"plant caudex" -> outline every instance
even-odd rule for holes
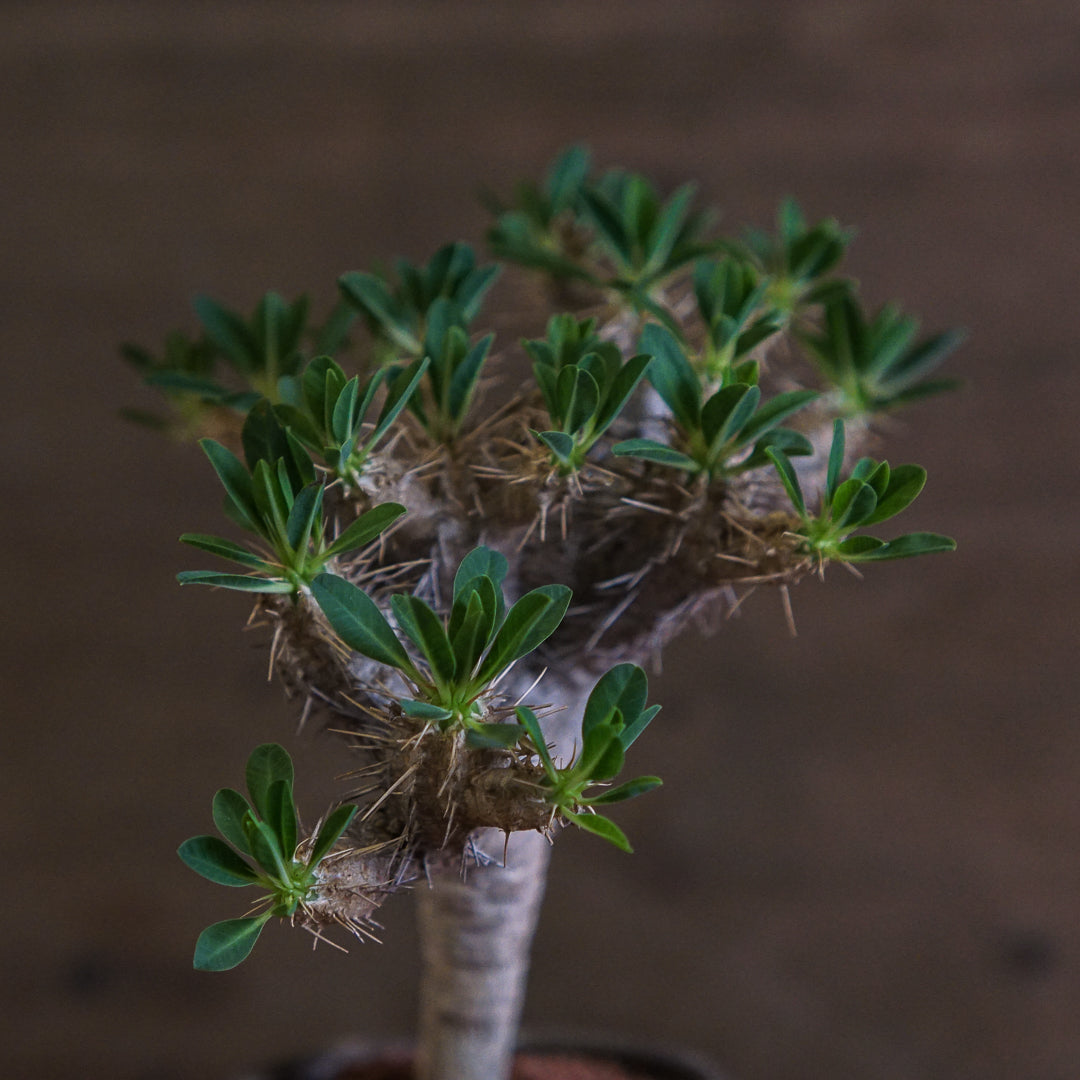
[[[480,409],[487,367],[500,361],[490,333],[473,331],[499,266],[480,266],[467,244],[447,244],[422,266],[398,261],[392,274],[352,272],[339,279],[342,302],[310,348],[305,306],[266,296],[250,321],[200,300],[203,338],[170,337],[164,357],[128,356],[196,422],[204,405],[224,427],[200,443],[225,489],[226,515],[256,539],[252,547],[216,536],[186,534],[184,542],[240,565],[242,572],[185,571],[179,580],[258,593],[255,612],[273,631],[272,663],[285,685],[353,741],[362,811],[336,810],[316,836],[298,843],[287,754],[261,747],[249,767],[249,801],[228,790],[215,797],[215,820],[227,841],[198,837],[180,849],[185,862],[216,882],[260,885],[267,895],[259,912],[212,927],[200,938],[197,966],[222,969],[244,958],[268,918],[361,927],[382,898],[416,880],[466,876],[465,892],[499,868],[483,830],[553,833],[558,823],[572,823],[628,850],[626,836],[600,810],[657,786],[656,776],[618,781],[626,752],[655,714],[642,668],[697,615],[720,609],[741,585],[792,584],[826,561],[860,563],[952,549],[954,541],[930,532],[881,540],[862,531],[897,516],[926,482],[924,469],[857,456],[876,415],[944,387],[925,378],[956,341],[955,333],[916,342],[916,324],[890,306],[869,320],[858,305],[856,283],[837,275],[850,235],[831,220],[810,224],[792,201],[781,207],[776,235],[717,238],[687,185],[665,199],[647,179],[620,170],[593,176],[587,151],[577,146],[562,154],[540,184],[523,184],[497,214],[489,238],[497,256],[543,274],[554,298],[545,337],[523,341],[532,380],[499,408]],[[348,375],[343,355],[351,322],[362,323],[360,374]],[[244,387],[229,397],[215,367],[223,357]],[[553,506],[564,516],[559,531],[542,527]],[[799,348],[813,364],[784,367]],[[795,381],[807,367],[819,376],[812,387]]]
[[[293,795],[294,769],[288,753],[278,744],[265,744],[253,751],[247,763],[246,780],[250,800],[236,790],[223,788],[214,795],[212,810],[214,823],[225,840],[208,834],[186,840],[177,851],[184,864],[214,883],[235,887],[257,885],[266,891],[255,907],[264,909],[259,913],[215,923],[202,932],[195,947],[194,968],[216,972],[233,968],[248,956],[266,923],[272,918],[293,918],[315,894],[319,864],[331,853],[358,810],[355,805],[340,805],[325,818],[311,842],[298,849],[298,817]]]

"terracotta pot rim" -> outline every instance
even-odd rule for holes
[[[518,1048],[520,1052],[580,1054],[655,1073],[655,1080],[730,1080],[715,1064],[695,1052],[661,1043],[595,1032],[561,1029],[527,1028],[522,1033]],[[408,1052],[413,1044],[406,1039],[373,1039],[353,1037],[339,1041],[325,1051],[293,1060],[275,1068],[246,1074],[240,1080],[335,1080],[343,1068],[364,1063],[383,1054]]]

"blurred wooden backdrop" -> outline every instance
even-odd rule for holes
[[[221,978],[189,970],[195,933],[230,912],[229,898],[181,868],[175,844],[208,826],[212,790],[235,781],[253,744],[291,738],[294,715],[264,679],[264,643],[241,632],[245,601],[175,588],[181,530],[217,528],[219,498],[202,457],[117,421],[117,406],[150,402],[115,356],[118,340],[157,342],[170,327],[192,326],[189,299],[200,290],[247,309],[268,286],[331,303],[337,273],[401,254],[420,259],[448,238],[480,239],[485,222],[475,192],[534,174],[568,141],[588,140],[600,163],[639,167],[669,188],[691,176],[731,224],[766,224],[783,194],[860,229],[850,262],[871,301],[899,298],[931,328],[964,324],[972,335],[950,370],[971,380],[961,397],[929,403],[897,421],[888,456],[926,464],[931,481],[910,522],[958,536],[957,555],[875,568],[861,584],[840,571],[796,590],[799,637],[788,638],[777,597],[762,591],[716,637],[678,642],[654,688],[666,711],[648,750],[667,787],[620,816],[639,850],[630,858],[580,835],[560,841],[532,979],[528,1021],[668,1039],[710,1052],[742,1080],[1068,1080],[1080,1061],[1080,756],[1076,667],[1080,124],[1080,7],[1055,0],[1012,5],[922,0],[686,2],[124,2],[35,0],[0,7],[3,355],[4,650],[2,830],[5,908],[0,995],[7,1077],[119,1079],[224,1078],[245,1065],[352,1033],[407,1034],[416,964],[408,899],[389,910],[385,946],[310,955],[306,936],[272,929],[250,963]],[[303,740],[300,794],[310,808],[328,795],[333,746]]]

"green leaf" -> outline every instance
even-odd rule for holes
[[[294,771],[291,759],[287,751],[276,742],[259,745],[249,756],[246,767],[245,778],[249,794],[256,811],[265,819],[272,820],[269,797],[271,786],[278,781],[282,781],[291,786],[294,780]]]
[[[455,584],[455,593],[448,630],[452,642],[456,640],[469,613],[474,595],[479,601],[483,613],[476,633],[484,639],[480,649],[486,646],[495,630],[501,623],[505,614],[505,604],[500,587],[487,575],[469,578],[462,585],[460,571]]]
[[[590,694],[585,707],[582,725],[583,735],[587,735],[593,727],[609,722],[616,711],[620,712],[625,719],[636,719],[645,707],[647,699],[647,676],[641,668],[631,663],[623,663],[612,668],[599,679]]]
[[[357,313],[345,302],[339,301],[334,307],[325,323],[320,329],[314,344],[315,355],[327,356],[338,353],[346,347],[348,333]]]
[[[249,814],[244,820],[245,833],[253,856],[268,876],[284,884],[288,879],[287,862],[292,853],[283,852],[281,839],[272,825]]]
[[[737,383],[722,388],[709,398],[701,410],[701,430],[708,445],[714,453],[729,442],[733,442],[754,412],[760,397],[759,388]]]
[[[259,876],[253,868],[220,838],[212,836],[197,836],[182,843],[176,853],[188,867],[213,883],[234,887],[248,886],[259,881]]]
[[[264,532],[253,494],[251,478],[243,463],[229,450],[213,439],[203,438],[199,443],[226,490],[228,496],[245,527],[261,536]]]
[[[329,434],[334,403],[348,381],[343,370],[329,355],[315,357],[308,365],[301,379],[301,387],[303,398],[315,422],[321,430]]]
[[[458,423],[463,419],[467,411],[484,362],[495,336],[489,334],[470,349],[451,376],[449,388],[448,410],[450,418]]]
[[[887,404],[890,409],[909,404],[940,393],[955,391],[963,385],[963,381],[958,379],[939,379],[924,381],[906,390],[896,393],[890,393]]]
[[[391,597],[391,606],[400,627],[420,650],[429,665],[437,683],[445,687],[453,681],[456,668],[455,657],[442,621],[425,602],[413,595],[397,594]]]
[[[330,432],[336,441],[340,444],[353,435],[359,419],[356,414],[359,396],[359,376],[353,376],[347,383],[334,405],[330,420]]]
[[[437,722],[452,719],[454,715],[453,711],[433,703],[411,699],[400,699],[399,703],[404,714],[412,718],[422,720],[426,722]]]
[[[603,781],[613,778],[622,769],[625,758],[625,751],[620,743],[619,736],[623,721],[621,715],[617,713],[611,721],[598,724],[590,728],[588,732],[583,732],[583,746],[580,758],[573,768],[574,773],[591,781]]]
[[[773,428],[760,437],[754,444],[753,451],[734,467],[739,472],[764,466],[770,463],[765,451],[770,448],[780,451],[787,456],[808,456],[814,453],[814,446],[805,435],[787,428]]]
[[[608,245],[619,262],[629,268],[633,263],[633,255],[630,238],[619,212],[613,203],[597,189],[585,187],[581,192],[582,199],[600,236]]]
[[[847,561],[882,561],[926,554],[953,551],[956,547],[956,540],[939,534],[925,532],[902,535],[873,550],[847,556]]]
[[[657,704],[645,709],[635,718],[627,718],[625,727],[619,734],[619,741],[624,751],[630,747],[661,710],[661,706]]]
[[[613,821],[598,814],[578,813],[573,813],[563,810],[563,816],[584,830],[606,839],[625,852],[632,853],[633,850],[626,835]]]
[[[966,331],[959,329],[953,329],[937,335],[918,344],[889,368],[886,378],[890,382],[900,382],[905,387],[910,386],[918,379],[940,364],[946,356],[962,343],[966,337]]]
[[[306,553],[315,523],[321,516],[324,488],[320,483],[304,486],[295,499],[286,524],[286,538],[291,549],[297,553]]]
[[[538,719],[533,711],[525,706],[516,706],[515,711],[519,721],[526,731],[537,753],[548,776],[552,779],[556,779],[557,773]]]
[[[773,447],[767,447],[764,452],[776,469],[782,483],[797,513],[805,520],[807,516],[807,510],[795,468],[785,454]]]
[[[553,163],[549,172],[546,185],[551,211],[555,213],[571,207],[576,200],[587,178],[590,166],[589,150],[581,145],[574,145],[565,150]]]
[[[228,393],[225,388],[210,380],[181,372],[163,371],[147,375],[144,379],[145,384],[165,391],[196,394],[203,400],[209,402],[223,402]]]
[[[311,584],[312,593],[338,636],[351,648],[370,658],[400,670],[414,678],[418,675],[414,665],[377,605],[360,589],[341,578],[325,573],[317,576]]]
[[[895,516],[913,502],[923,488],[927,477],[926,470],[916,465],[902,465],[891,471],[888,485],[884,493],[879,499],[875,511],[861,523],[869,525],[885,521]]]
[[[831,503],[836,492],[845,454],[845,431],[843,419],[838,418],[834,420],[833,434],[828,462],[825,496],[825,503]]]
[[[628,800],[636,797],[662,785],[662,780],[655,776],[643,776],[609,789],[599,796],[591,797],[585,801],[589,805],[608,805]]]
[[[282,594],[294,592],[296,587],[290,582],[279,578],[249,577],[206,571],[182,571],[175,576],[181,585],[198,584],[238,591],[271,594]]]
[[[466,735],[466,745],[471,748],[482,749],[505,749],[515,746],[523,736],[528,733],[526,728],[519,724],[507,723],[487,723],[478,728],[470,729]]]
[[[225,354],[238,370],[247,373],[256,372],[259,367],[258,348],[249,328],[237,315],[205,296],[197,296],[194,302],[194,309],[208,336]]]
[[[277,474],[264,459],[256,463],[252,476],[252,489],[253,499],[264,524],[262,530],[263,534],[277,546],[277,542],[286,539],[286,523],[292,500],[286,498],[285,491],[288,485],[282,485]]]
[[[595,378],[580,365],[570,365],[562,369],[557,377],[556,392],[560,402],[561,414],[560,418],[564,430],[571,434],[580,430],[593,418],[599,405],[600,397],[600,389]]]
[[[267,791],[268,812],[264,817],[278,838],[280,849],[286,860],[291,860],[297,844],[297,816],[291,780],[278,779],[272,783]]]
[[[424,358],[414,362],[396,374],[393,380],[372,434],[365,445],[369,448],[373,447],[391,426],[411,399],[430,364],[430,358]]]
[[[802,390],[778,394],[763,405],[741,426],[740,445],[744,445],[774,428],[785,419],[803,408],[811,401],[820,396],[816,390]]]
[[[536,438],[543,442],[562,465],[572,465],[572,457],[575,445],[574,440],[571,435],[558,431],[548,431],[544,432],[533,432]]]
[[[668,329],[650,323],[642,333],[639,346],[642,353],[651,355],[653,359],[648,372],[648,380],[668,406],[681,426],[688,431],[697,430],[700,425],[701,401],[701,389],[698,377],[686,357],[680,344]]]
[[[838,528],[855,528],[864,523],[876,507],[877,497],[872,487],[864,481],[853,477],[840,484],[830,504],[830,510],[834,525]]]
[[[403,505],[391,502],[376,505],[361,515],[345,529],[325,551],[327,558],[366,546],[383,532],[407,510]]]
[[[619,415],[648,371],[652,362],[652,355],[641,354],[633,357],[623,364],[614,378],[597,415],[593,436],[598,437],[605,432]]]
[[[647,438],[636,438],[617,443],[612,446],[612,452],[618,456],[628,456],[694,473],[701,471],[701,465],[696,461],[685,454],[669,446]]]
[[[248,413],[241,431],[241,439],[244,456],[248,469],[254,473],[257,462],[264,461],[269,465],[275,465],[278,460],[289,456],[289,449],[285,431],[269,401],[265,398],[258,401]],[[291,482],[299,479],[294,470],[290,475]]]
[[[847,538],[831,547],[826,549],[828,556],[835,559],[839,557],[841,561],[856,561],[865,558],[868,554],[884,547],[884,541],[867,535],[855,535]]]
[[[226,539],[210,535],[190,533],[185,533],[180,538],[180,542],[211,553],[228,560],[253,568],[263,570],[267,569],[269,564],[264,559],[238,544]]]
[[[680,234],[680,227],[695,193],[695,185],[689,182],[677,190],[670,198],[660,214],[650,234],[645,272],[661,270],[665,265]]]
[[[497,591],[501,596],[501,587],[508,571],[508,561],[500,552],[485,546],[479,546],[469,552],[461,561],[455,576],[453,594],[455,604],[473,585],[473,580],[482,577],[488,577],[494,585]]]
[[[459,679],[468,679],[471,675],[489,642],[495,626],[495,610],[494,595],[486,606],[479,591],[470,591],[467,605],[460,600],[455,601],[453,614],[448,632],[455,659],[455,670]],[[491,587],[490,579],[478,579]],[[490,591],[493,595],[493,586]]]
[[[358,272],[350,272],[341,276],[338,281],[339,287],[345,299],[365,314],[394,343],[406,351],[409,355],[416,356],[422,351],[422,344],[411,331],[399,308],[382,283],[372,275]]]
[[[517,601],[509,611],[473,682],[487,684],[517,659],[536,649],[556,629],[566,613],[572,593],[568,587],[561,585],[547,585],[531,591]]]
[[[270,915],[228,920],[211,925],[202,932],[197,941],[194,957],[194,969],[205,971],[222,971],[231,969],[248,957]]]
[[[338,807],[328,815],[318,833],[312,846],[308,862],[309,867],[314,868],[332,849],[351,822],[358,811],[358,806],[350,804],[346,804]]]
[[[252,810],[247,800],[240,792],[227,788],[219,790],[215,795],[212,804],[212,814],[215,825],[226,839],[245,854],[251,854],[243,825],[244,817]]]

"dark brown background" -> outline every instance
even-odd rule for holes
[[[888,454],[927,465],[932,480],[908,521],[958,536],[957,555],[875,568],[861,585],[839,570],[796,591],[800,637],[788,638],[776,595],[760,592],[716,638],[679,642],[654,688],[666,711],[638,761],[666,776],[667,787],[620,815],[639,851],[631,858],[577,834],[560,841],[532,979],[528,1020],[673,1040],[711,1053],[744,1080],[1066,1080],[1080,1073],[1080,756],[1076,673],[1079,223],[1080,7],[1050,0],[1017,5],[919,0],[756,2],[105,3],[5,3],[0,18],[4,525],[3,974],[0,999],[10,1077],[207,1078],[349,1033],[404,1034],[411,1028],[415,956],[408,899],[387,913],[387,946],[310,954],[307,936],[271,929],[248,965],[225,977],[190,972],[190,948],[201,926],[234,913],[235,901],[183,869],[172,852],[180,839],[207,828],[212,790],[235,781],[256,742],[291,739],[293,713],[264,681],[261,643],[238,633],[246,602],[174,586],[181,530],[217,528],[219,495],[201,456],[116,421],[117,406],[151,401],[114,357],[119,339],[157,342],[168,328],[193,325],[188,301],[200,290],[247,309],[267,286],[331,303],[336,273],[401,253],[419,259],[450,237],[480,238],[485,221],[474,192],[537,172],[566,141],[589,140],[601,163],[639,167],[668,187],[694,176],[731,225],[768,222],[782,194],[861,229],[850,262],[872,302],[898,297],[932,328],[963,324],[972,335],[951,369],[971,380],[962,397],[929,403],[899,421]],[[313,812],[332,793],[333,747],[301,740],[301,794]]]

